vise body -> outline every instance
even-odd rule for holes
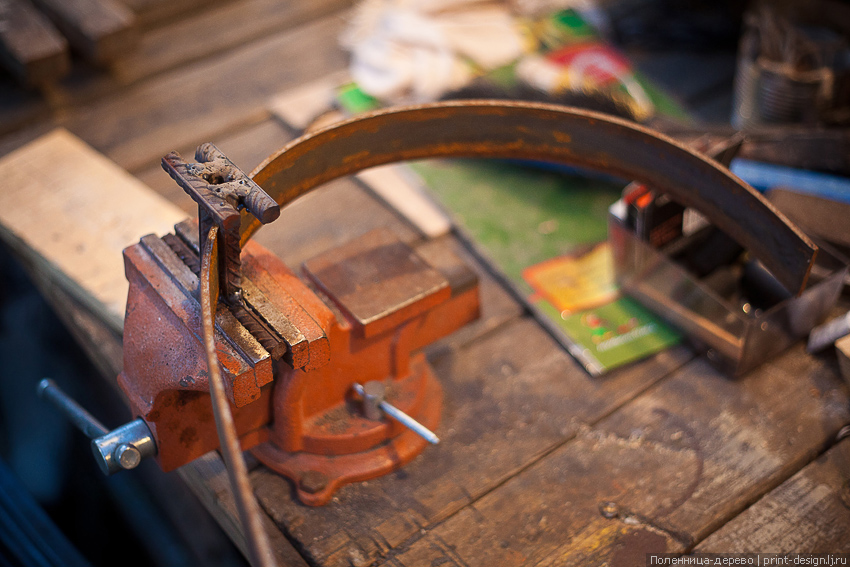
[[[202,339],[199,288],[201,237],[205,224],[218,221],[225,236],[219,265],[223,283],[215,323],[215,346],[241,445],[272,469],[292,479],[302,502],[313,505],[325,504],[341,484],[372,478],[400,467],[424,449],[427,441],[395,420],[367,413],[354,385],[378,382],[383,386],[386,401],[427,428],[435,429],[440,420],[442,393],[421,349],[475,319],[479,309],[477,278],[458,258],[442,254],[434,266],[387,230],[381,228],[306,261],[297,275],[273,254],[252,240],[239,247],[239,210],[260,190],[212,145],[204,145],[195,156],[199,163],[187,165],[175,153],[163,158],[163,166],[199,204],[200,220],[178,223],[173,234],[146,237],[124,251],[125,269],[130,285],[124,329],[124,368],[118,380],[136,414],[146,423],[157,446],[156,458],[165,472],[185,464],[220,446],[209,395],[207,366]],[[255,216],[277,217],[269,206]],[[243,195],[227,192],[236,183]]]

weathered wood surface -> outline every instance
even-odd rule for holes
[[[66,131],[57,130],[0,159],[6,190],[0,192],[0,236],[19,253],[32,257],[63,280],[72,295],[116,329],[121,330],[127,291],[121,251],[145,234],[166,232],[186,216],[179,209],[152,194],[143,184]]]
[[[700,544],[695,552],[716,553],[731,549],[743,552],[776,553],[850,553],[850,440],[845,439],[730,521]]]
[[[151,191],[140,182],[63,130],[58,130],[5,157],[0,164],[13,186],[27,188],[20,192],[0,192],[0,237],[22,261],[36,284],[104,376],[117,388],[114,378],[123,367],[120,332],[127,292],[121,249],[149,233],[164,234],[186,216],[180,210]],[[239,529],[235,506],[221,459],[217,454],[211,454],[180,469],[179,473],[244,553],[245,542]],[[265,518],[280,565],[306,565],[299,555],[270,520]]]
[[[136,161],[126,162],[106,152],[123,167],[134,172],[171,149],[197,143],[188,133],[197,131],[199,140],[256,123],[267,116],[266,99],[285,89],[343,68],[345,59],[335,39],[345,19],[335,11],[351,2],[344,0],[280,3],[273,9],[267,0],[241,0],[208,4],[195,18],[176,17],[162,26],[143,31],[136,49],[122,55],[109,72],[78,69],[43,96],[0,82],[0,134],[14,134],[12,141],[0,140],[0,152],[9,151],[50,128],[63,125],[102,152],[110,147],[92,133],[107,125],[119,125],[118,132],[105,127],[103,132],[126,140],[145,133],[172,145],[163,151],[161,145],[150,151],[138,146],[134,150]],[[156,131],[184,114],[187,120],[179,130]],[[203,129],[213,117],[226,120],[226,126]],[[175,138],[174,131],[182,131],[185,135]],[[134,113],[144,114],[133,120]],[[41,130],[30,135],[28,130]]]
[[[135,14],[137,23],[140,28],[149,28],[174,18],[185,15],[191,11],[204,8],[208,9],[215,8],[218,4],[232,0],[120,0],[122,4],[128,8]]]
[[[547,461],[549,453],[670,372],[689,358],[687,349],[675,349],[599,380],[589,377],[531,318],[524,317],[502,324],[496,329],[472,342],[434,351],[432,362],[445,392],[439,446],[431,447],[399,473],[341,489],[330,504],[321,508],[307,508],[292,501],[288,482],[261,468],[251,474],[260,502],[275,521],[302,543],[310,560],[321,565],[369,564],[459,511],[478,507],[478,500],[536,462]],[[504,510],[489,518],[497,524]],[[560,511],[569,508],[560,500],[556,505]],[[481,544],[492,547],[493,540]]]
[[[55,82],[66,74],[70,68],[70,61],[67,42],[44,15],[40,12],[27,0],[3,0],[0,4],[0,63],[26,85],[38,85]]]
[[[73,48],[83,56],[91,61],[101,64],[111,61],[134,47],[138,37],[133,14],[128,8],[114,0],[34,0],[40,9],[49,15],[56,25],[66,37]]]
[[[266,100],[279,90],[310,80],[344,65],[342,50],[326,48],[334,44],[345,20],[339,15],[332,15],[283,33],[265,38],[233,50],[224,55],[187,68],[170,72],[80,109],[66,123],[67,128],[127,170],[133,171],[156,164],[162,156],[175,147],[191,146],[229,131],[259,122],[268,116]]]
[[[235,500],[231,491],[226,469],[223,461],[218,453],[209,453],[190,464],[180,468],[179,474],[238,547],[245,557],[250,557],[245,537],[240,524]],[[306,567],[307,563],[267,515],[261,512],[263,524],[278,566]]]
[[[351,0],[313,0],[309,2],[281,2],[277,0],[239,0],[199,6],[191,17],[177,18],[142,35],[135,49],[122,58],[115,70],[115,77],[121,83],[127,84],[219,54],[240,47],[251,40],[304,24],[316,19],[330,15],[351,4]],[[201,42],[195,37],[199,32],[205,35],[205,41]],[[282,52],[281,56],[288,61],[286,52]]]
[[[739,381],[729,380],[711,368],[703,358],[697,359],[659,383],[568,443],[441,524],[421,535],[390,557],[391,565],[421,565],[427,560],[472,565],[521,564],[584,565],[588,564],[635,565],[646,552],[685,552],[801,468],[833,441],[838,430],[850,420],[847,389],[837,376],[834,364],[809,357],[799,344],[784,356],[767,364]],[[746,551],[734,545],[723,552]]]

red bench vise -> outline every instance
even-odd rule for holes
[[[199,203],[201,235],[206,224],[215,221],[223,226],[222,299],[215,319],[217,351],[242,448],[249,449],[267,466],[293,480],[300,500],[308,505],[324,505],[342,484],[373,478],[401,467],[424,449],[427,441],[395,420],[367,414],[353,385],[379,382],[386,388],[386,401],[431,430],[439,426],[442,392],[421,349],[478,317],[479,308],[477,276],[458,259],[444,257],[435,268],[387,230],[379,229],[306,261],[297,275],[272,253],[251,240],[239,246],[239,208],[246,207],[262,221],[277,218],[276,203],[252,204],[259,188],[210,143],[198,148],[195,164],[185,163],[175,152],[163,158],[163,168]],[[156,459],[167,472],[220,447],[210,402],[199,305],[199,226],[195,220],[176,225],[174,233],[159,237],[150,234],[124,251],[126,275],[130,284],[124,330],[124,369],[118,379],[135,413],[147,424],[156,447]]]

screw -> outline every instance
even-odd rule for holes
[[[300,490],[309,494],[315,494],[324,490],[327,486],[329,479],[324,473],[314,470],[310,470],[303,473],[299,479],[298,485]]]
[[[599,510],[602,516],[609,519],[615,518],[619,516],[619,509],[617,503],[610,501],[600,503]]]
[[[138,449],[133,445],[122,443],[116,447],[113,453],[113,457],[123,469],[128,470],[132,469],[138,466],[141,460],[141,455]]]

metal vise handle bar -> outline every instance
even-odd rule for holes
[[[673,196],[679,203],[696,208],[758,258],[790,291],[803,291],[818,247],[762,196],[723,167],[667,137],[637,125],[602,114],[555,105],[494,101],[453,101],[417,106],[393,108],[363,115],[302,136],[262,163],[250,177],[282,206],[330,180],[374,166],[405,160],[439,157],[480,157],[525,159],[576,165],[637,181]],[[241,240],[243,244],[261,224],[243,212],[241,222]]]

